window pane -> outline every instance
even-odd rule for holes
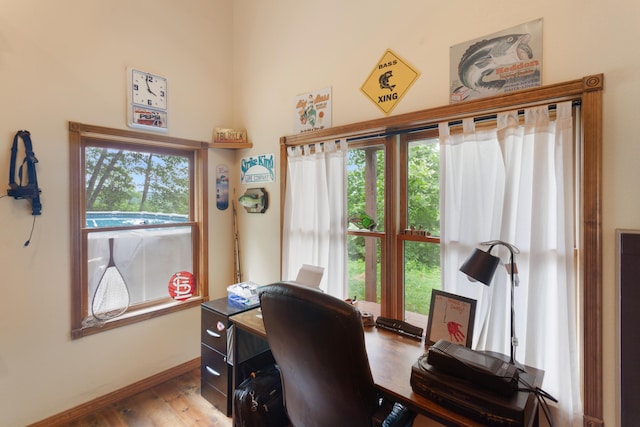
[[[431,293],[432,289],[440,290],[441,286],[440,255],[440,245],[431,243],[412,241],[404,241],[404,266],[405,288],[405,305],[406,317],[409,318],[409,313],[416,313],[424,315],[428,315],[430,306]]]
[[[375,303],[380,303],[381,287],[381,280],[380,261],[381,257],[380,246],[380,239],[375,237],[369,237],[353,235],[348,235],[348,283],[347,298],[355,298],[359,301],[369,301]]]
[[[429,138],[409,142],[407,146],[407,165],[406,169],[407,177],[406,211],[407,227],[424,231],[417,236],[428,236],[435,237],[440,235],[439,197],[440,193],[439,164],[439,144],[437,138]],[[437,241],[431,242],[419,238],[404,240],[401,268],[403,268],[405,301],[405,319],[411,323],[425,327],[429,311],[432,289],[441,289],[440,254],[440,247]]]
[[[151,228],[135,230],[95,232],[88,233],[88,306],[90,307],[96,290],[103,277],[110,260],[109,239],[113,237],[113,260],[128,289],[130,297],[130,306],[155,300],[166,299],[170,297],[168,289],[169,281],[174,274],[183,271],[193,274],[192,233],[191,226],[164,228]]]
[[[349,228],[354,229],[364,229],[384,231],[384,223],[385,167],[385,157],[384,146],[373,146],[363,148],[349,149],[347,162],[348,180],[348,215],[350,219]],[[360,222],[362,214],[367,214],[375,223],[375,227],[368,226],[367,221]]]
[[[407,172],[408,176],[407,193],[408,203],[407,222],[408,226],[412,226],[416,229],[421,229],[433,236],[440,236],[439,195],[440,190],[439,171],[439,146],[437,138],[423,140],[410,142],[408,148],[408,159]]]
[[[188,221],[189,208],[190,182],[189,177],[190,169],[189,158],[184,156],[98,147],[86,147],[85,156],[86,214],[85,221],[87,227],[106,227],[179,222]],[[125,214],[132,211],[138,214]]]

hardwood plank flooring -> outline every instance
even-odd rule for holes
[[[183,426],[232,427],[232,420],[213,406],[200,395],[200,370],[196,369],[110,405],[99,411],[66,424],[70,427],[179,427]]]

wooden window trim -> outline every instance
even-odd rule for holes
[[[209,143],[147,133],[103,127],[73,122],[69,122],[70,184],[70,224],[71,276],[71,338],[76,339],[96,333],[197,306],[208,299],[208,153]],[[186,226],[190,224],[198,231],[192,234],[194,253],[198,255],[194,262],[196,266],[195,277],[199,295],[182,302],[169,299],[152,307],[143,306],[131,312],[109,321],[100,326],[83,327],[82,323],[87,307],[87,291],[84,281],[85,267],[79,260],[86,259],[86,248],[78,230],[84,228],[84,218],[79,207],[85,205],[85,192],[83,175],[84,163],[81,147],[85,139],[143,145],[156,148],[167,147],[191,150],[194,156],[194,172],[192,185],[194,197],[190,208],[199,227],[194,227],[195,223],[181,224]]]
[[[281,194],[285,194],[287,166],[287,147],[320,142],[343,138],[360,137],[436,124],[443,121],[459,120],[463,118],[564,101],[580,102],[581,106],[583,142],[582,175],[582,221],[581,250],[584,258],[580,262],[583,293],[581,311],[583,315],[583,400],[584,426],[603,427],[603,327],[602,304],[603,275],[602,208],[602,146],[604,74],[596,74],[574,80],[476,100],[335,127],[297,135],[284,136],[280,138]]]

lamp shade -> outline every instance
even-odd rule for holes
[[[469,278],[480,282],[488,286],[490,283],[499,264],[500,260],[499,258],[479,249],[475,249],[475,250],[464,263],[459,270],[466,274]]]

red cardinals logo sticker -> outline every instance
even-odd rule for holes
[[[182,271],[176,273],[171,277],[168,285],[168,289],[170,296],[174,299],[179,301],[183,301],[193,296],[195,284],[195,279],[192,273],[186,271]]]

